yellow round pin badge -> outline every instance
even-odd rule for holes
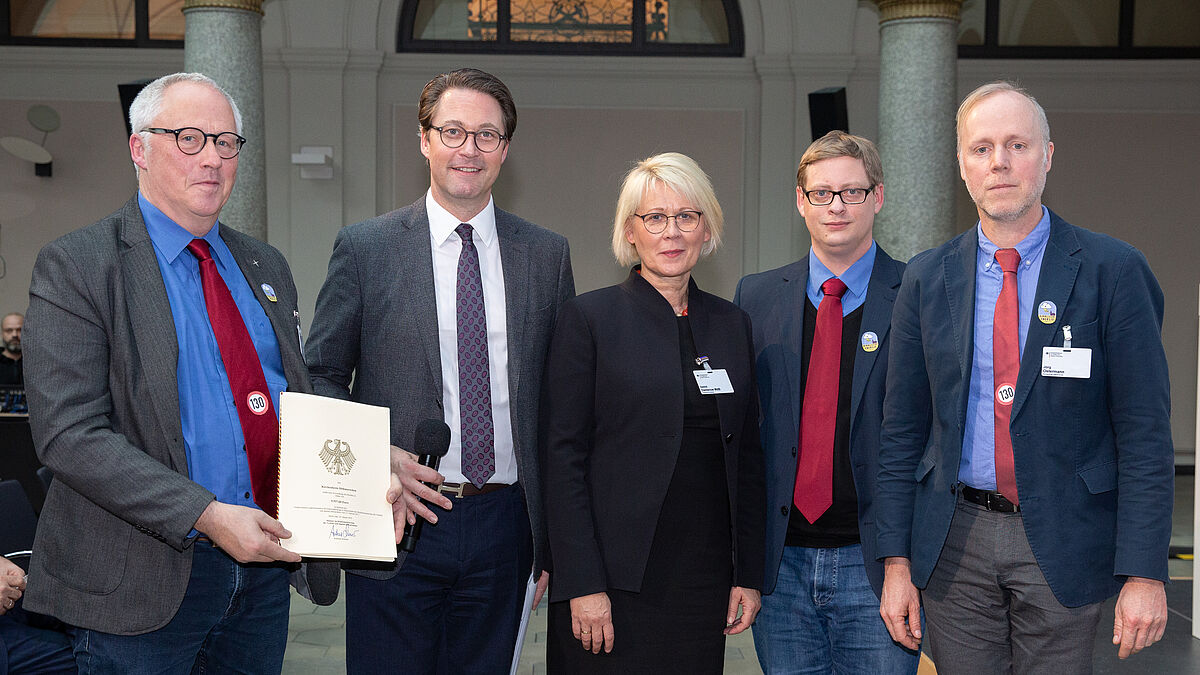
[[[864,351],[869,353],[876,351],[879,347],[879,339],[877,333],[870,331],[862,333],[861,340],[861,346]]]
[[[1040,321],[1044,324],[1053,324],[1057,318],[1057,308],[1054,302],[1050,301],[1043,301],[1038,305],[1037,314]]]

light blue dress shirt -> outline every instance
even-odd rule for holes
[[[969,387],[962,453],[958,475],[960,482],[982,490],[996,490],[995,467],[994,375],[992,346],[995,306],[1002,287],[1003,273],[994,256],[999,247],[984,235],[981,226],[977,225],[978,240],[976,274],[973,357]],[[1036,293],[1043,256],[1048,240],[1050,226],[1049,211],[1043,205],[1041,219],[1032,231],[1015,247],[1021,257],[1017,275],[1019,305],[1018,326],[1020,350],[1023,356],[1029,323],[1036,305]]]
[[[190,478],[212,492],[220,502],[255,507],[242,429],[218,346],[207,314],[198,260],[185,248],[195,237],[164,214],[139,192],[139,204],[150,236],[169,300],[179,348],[177,373],[180,413]],[[278,415],[279,393],[287,388],[279,347],[270,321],[228,248],[219,235],[219,227],[215,225],[203,238],[210,246],[211,254],[237,305],[259,356],[275,410]]]
[[[808,299],[818,308],[824,295],[820,287],[829,279],[836,276],[848,287],[842,298],[843,316],[848,315],[864,303],[878,246],[872,241],[871,247],[841,275],[836,275],[823,263],[819,260],[815,252],[810,249],[808,279],[806,291]]]

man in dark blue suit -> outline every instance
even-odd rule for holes
[[[801,158],[797,178],[797,206],[812,239],[811,254],[784,267],[743,278],[734,300],[752,316],[762,412],[762,441],[766,465],[768,515],[763,607],[752,631],[761,667],[768,673],[827,672],[914,673],[918,664],[918,653],[893,642],[877,611],[883,569],[874,552],[874,497],[891,313],[904,265],[892,259],[873,241],[873,221],[883,204],[883,176],[879,154],[871,141],[836,130],[813,142]]]
[[[1163,294],[1142,253],[1123,242],[1070,225],[1040,204],[1054,149],[1044,111],[1028,93],[1006,82],[986,84],[968,95],[957,112],[959,169],[981,217],[977,227],[910,261],[894,308],[877,500],[879,556],[886,558],[881,612],[894,638],[912,645],[920,638],[918,587],[928,622],[929,650],[940,672],[1090,672],[1101,602],[1119,591],[1112,637],[1122,659],[1159,640],[1165,627],[1167,559],[1173,497],[1173,450],[1169,422],[1169,384],[1161,333]]]

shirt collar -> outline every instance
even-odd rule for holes
[[[818,292],[825,281],[836,276],[847,286],[847,292],[856,297],[864,297],[866,293],[874,263],[877,249],[877,245],[873,240],[870,248],[841,275],[835,275],[818,257],[815,251],[810,249],[808,287]]]
[[[191,241],[197,237],[175,222],[152,203],[139,191],[138,196],[139,205],[152,243],[169,264],[173,264]],[[209,243],[211,254],[220,265],[227,268],[231,261],[225,260],[225,247],[220,245],[219,223],[215,224],[202,238]]]
[[[1014,247],[1021,256],[1022,265],[1029,266],[1033,262],[1036,253],[1043,249],[1048,240],[1050,228],[1050,219],[1048,210],[1043,204],[1041,218],[1033,230]],[[999,247],[984,234],[981,223],[977,224],[978,245],[980,253],[980,264],[985,269],[990,269],[995,262],[994,257]]]
[[[445,244],[458,226],[463,222],[451,214],[433,199],[431,188],[426,195],[425,202],[430,229],[434,242],[438,246]],[[496,239],[496,224],[494,202],[490,195],[486,206],[475,216],[467,222],[474,230],[473,241],[480,243],[484,246],[490,248]]]

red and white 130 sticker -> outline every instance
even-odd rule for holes
[[[1015,396],[1015,387],[1009,383],[1001,383],[996,389],[996,402],[1002,405],[1011,405]]]
[[[252,391],[247,397],[246,404],[250,411],[257,415],[261,415],[268,411],[269,405],[269,399],[258,391]]]

